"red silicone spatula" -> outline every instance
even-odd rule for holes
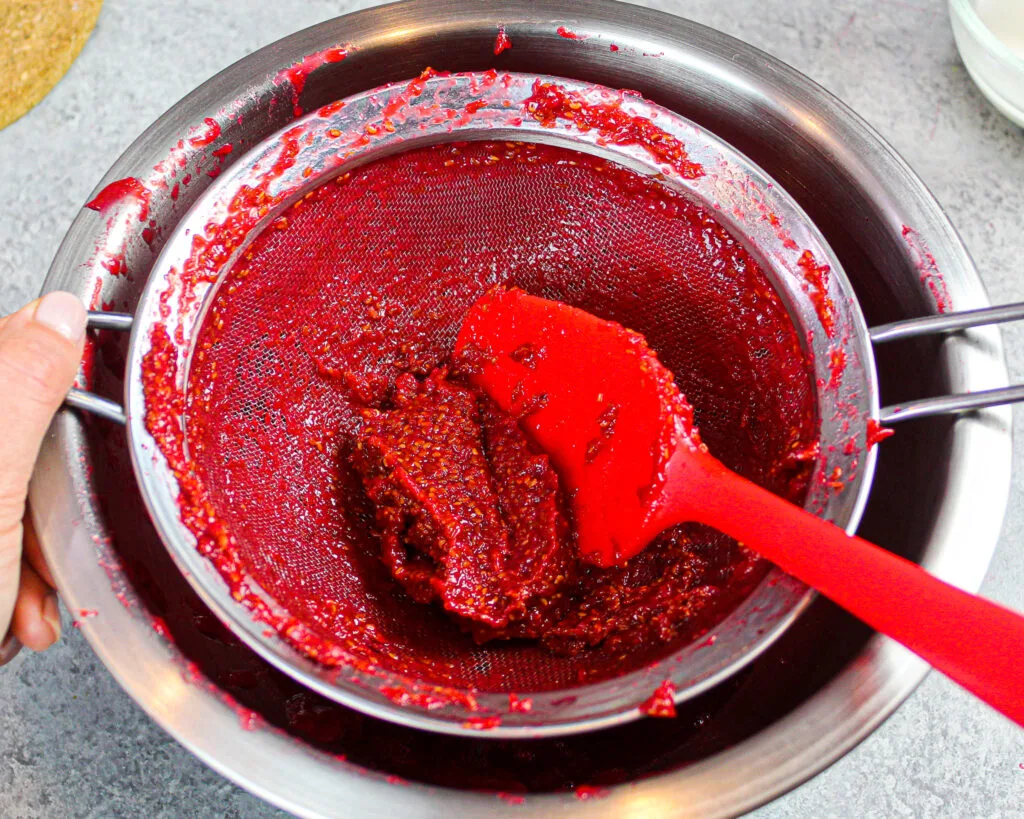
[[[467,314],[456,344],[471,379],[505,410],[521,417],[524,428],[553,460],[571,503],[582,557],[601,566],[620,564],[642,550],[662,529],[686,521],[702,522],[728,534],[818,590],[880,632],[888,634],[1017,723],[1024,726],[1024,617],[950,586],[911,563],[810,514],[728,470],[706,450],[693,426],[693,411],[641,335],[580,310],[515,290],[498,288],[485,295]]]

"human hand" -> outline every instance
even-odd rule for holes
[[[56,591],[26,510],[28,485],[40,446],[52,418],[74,380],[81,358],[88,314],[79,299],[70,293],[52,292],[12,315],[0,318],[0,635],[7,635],[0,646],[0,666],[12,659],[22,645],[39,652],[51,646],[60,637],[60,622]]]

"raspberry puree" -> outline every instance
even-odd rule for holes
[[[749,593],[767,566],[719,533],[694,525],[673,527],[622,567],[601,568],[577,562],[555,475],[542,454],[530,450],[515,425],[470,391],[443,376],[462,317],[483,292],[502,282],[579,307],[642,332],[695,408],[695,421],[711,451],[730,468],[795,501],[803,497],[816,444],[809,367],[788,314],[755,260],[713,215],[664,185],[601,159],[552,146],[482,142],[438,145],[392,156],[359,168],[307,194],[262,234],[229,271],[205,319],[193,359],[185,408],[189,462],[186,520],[242,601],[253,606],[243,580],[252,577],[287,611],[284,617],[257,607],[256,614],[318,659],[404,674],[440,687],[526,693],[607,678],[650,663],[707,630]],[[475,529],[454,532],[466,498],[451,490],[425,514],[429,489],[455,482],[477,478],[487,503]],[[432,442],[461,441],[447,459],[420,456]],[[159,367],[151,367],[150,394],[161,390]],[[559,109],[563,100],[544,98],[537,110]],[[682,146],[669,146],[678,162],[686,162]],[[483,641],[495,637],[540,637],[535,640]],[[154,335],[154,365],[165,343]],[[510,541],[525,558],[510,559]]]
[[[467,621],[479,641],[495,637],[542,637],[551,630],[570,602],[564,592],[576,569],[557,479],[546,455],[532,452],[520,427],[484,396],[445,380],[445,371],[437,370],[420,384],[408,373],[398,379],[393,411],[365,410],[354,460],[376,509],[376,522],[382,534],[383,557],[395,578],[416,601],[424,603],[440,598],[446,610]]]

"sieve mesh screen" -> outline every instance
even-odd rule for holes
[[[447,361],[465,310],[490,286],[505,282],[582,308],[641,332],[675,375],[711,451],[728,467],[796,501],[804,494],[815,433],[812,384],[795,329],[757,261],[711,214],[668,187],[599,158],[556,147],[515,143],[447,143],[391,156],[346,174],[306,195],[258,237],[224,279],[200,331],[189,379],[187,434],[190,452],[214,508],[231,533],[240,564],[283,606],[317,635],[378,666],[439,685],[490,691],[545,691],[622,674],[669,653],[721,618],[755,586],[766,567],[727,538],[701,527],[683,526],[666,533],[623,569],[590,570],[584,582],[596,605],[579,616],[591,629],[608,629],[608,610],[633,612],[597,648],[553,653],[528,640],[477,644],[439,609],[414,603],[393,580],[381,558],[371,510],[349,458],[362,407],[386,404],[396,378],[406,371],[422,376]]]

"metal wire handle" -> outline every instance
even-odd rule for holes
[[[869,336],[873,344],[881,344],[899,340],[1024,319],[1024,301],[1001,306],[899,321],[877,326],[869,330]],[[885,407],[880,410],[880,420],[884,423],[893,423],[937,415],[956,414],[999,405],[1024,402],[1024,384],[964,394],[933,397]],[[65,399],[65,404],[94,414],[122,425],[126,425],[126,415],[121,405],[114,401],[77,388],[71,388]],[[88,329],[127,332],[131,330],[134,317],[126,313],[89,311]]]
[[[880,344],[898,340],[959,330],[973,327],[1024,319],[1024,301],[994,307],[899,321],[874,327],[869,330],[869,336],[873,344]],[[1024,401],[1024,384],[1009,387],[962,394],[921,399],[881,408],[880,419],[882,423],[892,423],[937,415],[956,414],[999,405],[1015,403]]]
[[[64,401],[65,405],[86,411],[121,425],[126,425],[127,418],[123,407],[117,402],[77,388],[73,388],[68,391]],[[112,330],[122,332],[130,332],[134,319],[133,314],[98,311],[89,311],[87,327],[94,330]]]

